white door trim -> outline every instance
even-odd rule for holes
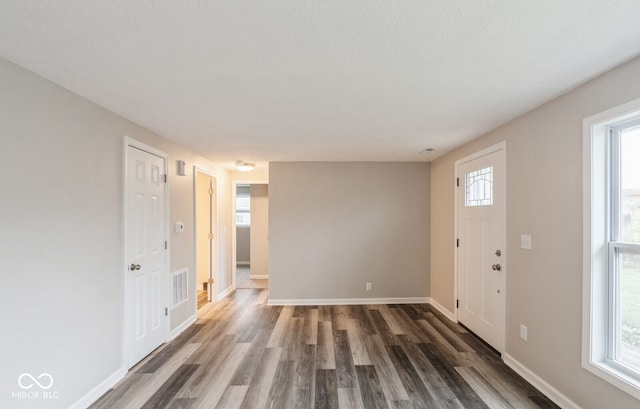
[[[218,267],[219,254],[218,237],[218,183],[217,176],[210,172],[195,165],[193,167],[193,171],[194,209],[194,226],[198,226],[197,205],[198,192],[197,185],[197,174],[198,172],[207,176],[214,180],[214,199],[216,203],[214,205],[215,209],[212,215],[214,218],[213,223],[216,230],[214,233],[215,259],[214,260],[215,264],[213,267],[215,277],[214,277],[214,287],[209,289],[210,302],[215,302],[218,298],[219,268]],[[197,227],[193,230],[194,238],[194,261],[196,280],[194,280],[196,288],[194,302],[194,311],[197,311],[197,295],[199,284],[197,280],[198,274],[197,268],[198,262]]]
[[[503,178],[502,182],[505,190],[504,199],[504,214],[503,227],[504,257],[502,262],[505,272],[509,271],[507,261],[509,250],[506,238],[507,222],[507,155],[507,144],[505,140],[495,144],[455,161],[454,166],[454,178],[453,182],[455,187],[456,181],[460,176],[458,173],[459,166],[465,163],[498,151],[503,151],[505,166]],[[458,280],[459,276],[458,265],[458,249],[455,241],[458,237],[458,217],[459,189],[455,188],[454,193],[454,286],[453,301],[455,321],[458,322],[458,314],[457,299],[459,298],[458,291]],[[506,300],[507,296],[506,277],[506,273],[503,277],[503,287],[505,303],[503,325],[503,350],[506,351]]]
[[[168,154],[158,149],[125,135],[123,137],[123,160],[122,207],[122,241],[123,245],[122,249],[122,282],[121,287],[122,301],[122,320],[121,324],[122,338],[122,368],[129,368],[128,358],[129,351],[127,327],[126,304],[127,300],[126,277],[128,263],[127,256],[127,237],[126,232],[127,210],[128,152],[128,147],[133,147],[144,151],[162,158],[164,163],[164,171],[167,176],[167,183],[164,184],[165,208],[165,215],[164,219],[165,229],[165,239],[169,245],[169,203]],[[166,251],[164,263],[165,287],[165,298],[168,308],[170,300],[168,291],[169,285],[169,272],[170,260],[169,251]],[[170,316],[163,323],[164,327],[163,329],[165,341],[169,339]]]
[[[231,205],[232,219],[231,227],[232,225],[231,246],[232,250],[231,254],[232,276],[232,287],[235,291],[236,287],[237,269],[237,264],[236,260],[237,256],[237,244],[236,207],[236,199],[237,185],[252,184],[269,184],[268,180],[259,179],[257,180],[232,180],[232,201]]]

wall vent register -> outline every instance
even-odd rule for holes
[[[188,269],[184,269],[179,271],[172,273],[171,280],[171,290],[172,308],[177,306],[187,301],[188,297]]]

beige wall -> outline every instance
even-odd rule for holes
[[[241,182],[246,184],[255,183],[267,183],[269,176],[269,172],[268,165],[258,167],[252,171],[249,172],[233,171],[231,173],[232,180],[235,182]]]
[[[191,282],[195,284],[193,213],[193,164],[218,177],[219,197],[219,271],[224,271],[221,285],[231,285],[229,233],[231,190],[229,173],[194,153],[173,144],[137,125],[0,58],[0,209],[0,268],[3,282],[0,286],[2,342],[0,353],[0,407],[33,407],[34,402],[18,401],[10,397],[17,387],[17,377],[23,373],[51,373],[60,398],[45,403],[48,408],[68,408],[109,377],[122,369],[123,291],[123,135],[128,136],[169,153],[169,189],[170,225],[179,220],[185,223],[186,231],[179,234],[170,228],[170,271],[188,266],[191,273]],[[188,303],[171,313],[171,327],[176,327],[195,312],[194,303]],[[187,161],[187,177],[176,176],[177,159]],[[189,296],[194,296],[195,285]]]
[[[268,266],[269,260],[268,233],[268,209],[269,205],[268,188],[268,184],[252,184],[250,188],[251,212],[250,254],[250,272],[251,276],[268,276],[269,272]]]
[[[583,408],[638,408],[639,402],[581,368],[582,266],[582,119],[589,116],[640,97],[640,59],[636,59],[550,102],[474,141],[434,161],[431,167],[432,204],[431,209],[431,297],[453,312],[454,286],[454,161],[502,140],[507,140],[507,236],[506,353],[514,358]],[[520,234],[532,234],[533,250],[520,250]],[[528,326],[528,342],[519,338],[520,323]]]
[[[428,297],[429,291],[429,163],[335,163],[309,162],[305,163],[277,162],[270,164],[269,198],[270,296],[271,300],[314,300],[410,297]],[[365,285],[368,281],[373,283],[373,291],[365,292]]]

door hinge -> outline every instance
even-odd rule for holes
[[[458,249],[459,245],[459,239],[456,239],[456,246]]]
[[[211,197],[212,196],[214,192],[213,188],[210,187],[208,191],[208,193]]]
[[[456,186],[459,187],[459,178],[456,178]]]
[[[165,316],[168,316],[168,307],[165,307]]]
[[[168,241],[165,240],[164,245],[165,250],[168,249]]]
[[[214,235],[213,233],[209,233],[208,238],[209,240],[213,240],[214,239]]]
[[[457,299],[456,302],[456,308],[459,308],[459,299]]]
[[[167,174],[164,174],[163,177],[163,183],[167,183]]]

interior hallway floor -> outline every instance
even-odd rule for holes
[[[268,292],[263,289],[239,289],[219,302],[206,304],[199,312],[197,322],[172,341],[164,345],[132,369],[121,382],[92,405],[92,409],[117,408],[174,409],[217,408],[221,409],[306,408],[400,409],[413,408],[558,408],[552,402],[504,364],[498,355],[461,326],[453,323],[428,304],[333,306],[267,306]]]
[[[250,279],[250,268],[247,266],[237,266],[236,288],[241,289],[259,288],[264,289],[268,289],[268,279]],[[208,294],[206,290],[198,290],[197,299],[197,306],[198,310],[199,310],[208,303]]]
[[[261,288],[265,289],[268,288],[268,279],[250,279],[250,266],[239,265],[237,266],[236,279],[236,288],[242,289],[243,288]]]

